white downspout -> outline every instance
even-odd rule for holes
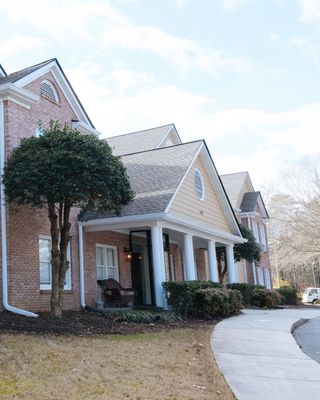
[[[80,274],[80,303],[82,308],[86,308],[85,299],[85,293],[84,272],[84,259],[83,238],[83,227],[82,223],[78,223],[79,233],[79,254]]]
[[[3,305],[6,310],[14,313],[30,317],[38,317],[38,315],[32,312],[17,308],[12,306],[8,304],[8,284],[7,261],[7,247],[6,224],[6,207],[4,193],[4,187],[2,182],[2,178],[4,170],[5,154],[4,124],[4,111],[3,102],[0,98],[0,185],[1,207],[1,240],[2,262],[2,279],[3,301]]]

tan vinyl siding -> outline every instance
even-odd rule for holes
[[[245,269],[244,262],[242,259],[241,261],[237,263],[237,264],[238,273],[239,283],[243,283],[247,282],[245,280],[245,274],[244,267]]]
[[[197,158],[194,163],[178,192],[171,206],[169,211],[183,217],[187,217],[218,229],[224,230],[228,232],[231,232],[230,228],[222,210],[214,189],[209,179],[207,172],[199,158]],[[197,168],[201,173],[203,179],[205,190],[205,196],[203,201],[199,200],[196,193],[194,183],[194,172]]]

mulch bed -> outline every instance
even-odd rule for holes
[[[101,315],[84,311],[65,311],[61,319],[52,318],[49,313],[39,313],[39,318],[34,318],[26,317],[7,312],[0,313],[0,334],[9,333],[9,334],[52,335],[80,336],[97,335],[128,334],[133,334],[165,331],[170,329],[183,328],[201,328],[211,326],[217,323],[217,320],[186,320],[171,322],[156,322],[152,324],[143,324],[120,322],[107,320]]]

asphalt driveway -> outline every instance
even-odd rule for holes
[[[318,317],[310,320],[301,325],[295,329],[294,333],[294,337],[301,348],[303,352],[316,361],[320,364],[320,317]]]

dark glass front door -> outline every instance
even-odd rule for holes
[[[150,244],[150,231],[134,231],[130,233],[130,244],[132,257],[131,262],[132,284],[133,289],[136,291],[137,295],[136,299],[137,305],[154,305],[154,296],[152,260],[150,252],[151,247]]]

